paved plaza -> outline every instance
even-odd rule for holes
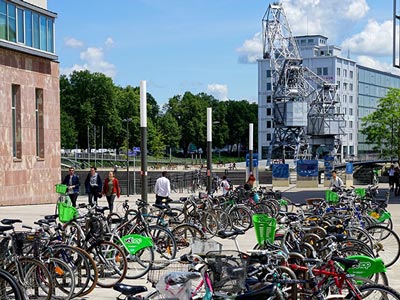
[[[55,202],[54,204],[21,206],[14,206],[0,207],[0,219],[5,218],[18,218],[22,219],[25,225],[33,226],[33,222],[41,218],[46,215],[55,213]],[[119,294],[112,289],[106,289],[98,287],[89,295],[78,299],[88,299],[93,300],[102,299],[115,299]],[[241,250],[245,251],[253,248],[256,243],[256,237],[253,227],[243,236],[239,236],[238,240]],[[400,226],[399,222],[400,214],[400,197],[397,199],[389,200],[389,211],[391,212],[394,225],[394,230],[400,234]],[[389,279],[390,286],[400,291],[400,277],[395,274],[400,274],[400,262],[397,262],[394,266],[390,267],[387,272]],[[293,186],[281,189],[293,200],[292,195],[300,194],[315,193],[325,188],[314,189],[299,189]],[[223,249],[228,250],[232,250],[236,249],[232,240],[223,240],[216,238],[217,241],[223,244]],[[124,280],[123,283],[139,285],[146,284],[151,291],[152,287],[146,283],[146,278],[134,280]],[[83,195],[78,198],[78,203],[87,203],[87,196]],[[129,198],[131,204],[140,197],[140,195],[131,195]],[[151,204],[155,201],[155,194],[150,194],[148,199]],[[107,206],[106,201],[103,196],[98,205]],[[173,194],[172,197],[177,200],[180,196],[187,196],[187,194]],[[387,190],[387,184],[380,184],[380,190]],[[117,201],[117,204],[128,198],[122,195]]]

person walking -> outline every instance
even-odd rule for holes
[[[73,208],[74,207],[76,207],[76,201],[79,194],[80,183],[79,176],[75,174],[75,171],[73,167],[69,167],[69,174],[65,176],[64,180],[61,183],[67,185],[68,189],[68,195],[71,200]]]
[[[223,175],[222,177],[221,188],[222,186],[223,196],[225,196],[231,188],[231,186],[228,180],[226,175]]]
[[[88,199],[89,205],[93,205],[93,204],[97,205],[97,201],[100,195],[101,198],[102,185],[102,181],[100,176],[97,172],[97,168],[93,166],[90,169],[90,173],[88,174],[86,179],[85,182],[85,186],[86,192],[88,195]]]
[[[167,172],[163,170],[162,175],[162,176],[157,179],[155,185],[154,191],[156,195],[156,200],[155,204],[162,205],[162,202],[165,198],[169,203],[170,199],[169,197],[171,192],[170,181],[166,176],[167,176]]]
[[[331,175],[332,173],[332,176],[330,182],[330,188],[341,188],[345,185],[344,184],[341,178],[337,176],[337,174],[336,170],[332,170]]]
[[[388,171],[389,181],[389,185],[390,191],[394,191],[395,181],[395,169],[393,163]]]
[[[108,174],[108,179],[107,177],[104,181],[102,193],[106,197],[108,204],[110,212],[111,214],[113,211],[113,209],[115,197],[119,198],[120,196],[120,188],[118,179],[114,176],[114,172],[112,171],[111,170]]]

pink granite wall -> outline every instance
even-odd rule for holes
[[[59,64],[56,62],[11,50],[0,48],[0,172],[0,206],[9,205],[36,204],[56,202],[55,184],[60,182],[60,115],[59,92]],[[20,85],[21,99],[21,133],[22,155],[21,159],[14,159],[12,152],[12,133],[11,96],[12,84]],[[43,159],[36,156],[36,126],[35,103],[35,88],[43,88],[44,100],[44,135],[45,153]]]

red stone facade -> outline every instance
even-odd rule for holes
[[[39,204],[56,202],[55,184],[60,182],[61,169],[60,164],[60,110],[59,87],[59,66],[58,62],[16,51],[0,48],[0,172],[0,206],[11,205]],[[21,112],[21,158],[16,160],[13,156],[12,129],[12,85],[20,85]],[[36,148],[36,89],[43,89],[43,95],[44,158],[38,158]]]

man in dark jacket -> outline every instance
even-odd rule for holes
[[[73,206],[76,207],[76,201],[79,194],[79,190],[80,186],[79,176],[74,173],[74,171],[75,171],[73,167],[69,167],[69,174],[65,176],[64,181],[63,179],[62,184],[64,184],[68,186],[68,192],[67,190],[68,195],[71,200]]]
[[[102,185],[102,181],[100,176],[97,172],[97,168],[93,166],[90,169],[90,173],[88,174],[86,179],[85,182],[85,186],[86,192],[88,195],[88,201],[90,205],[94,205],[93,204],[97,205],[97,201],[99,196],[101,197]]]

